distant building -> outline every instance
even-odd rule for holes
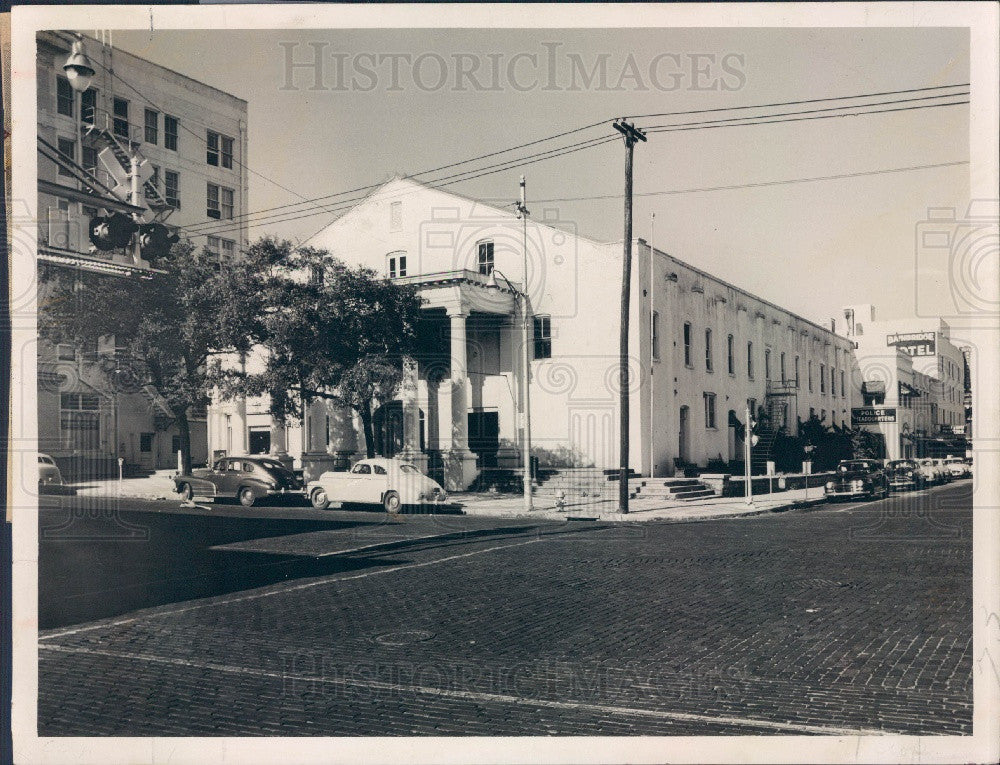
[[[860,373],[854,383],[862,407],[886,409],[880,414],[864,411],[856,412],[856,424],[884,435],[887,453],[890,458],[951,453],[964,456],[970,434],[966,432],[966,406],[971,394],[967,373],[967,359],[961,348],[952,343],[950,326],[942,319],[877,320],[873,304],[844,307],[846,336],[857,344],[856,355]]]
[[[89,89],[81,94],[72,89],[62,68],[74,38],[64,32],[40,32],[37,37],[38,159],[38,216],[39,306],[51,295],[54,281],[85,271],[116,278],[130,274],[156,278],[151,265],[128,248],[103,252],[91,247],[88,221],[97,214],[119,212],[179,228],[219,220],[218,229],[193,240],[218,252],[221,259],[236,254],[246,241],[247,179],[247,103],[241,99],[92,38],[83,38],[87,54],[95,64],[96,73]],[[147,469],[175,466],[178,441],[171,412],[150,388],[117,384],[115,338],[109,337],[87,349],[65,344],[55,348],[40,340],[38,351],[38,450],[51,454],[66,472],[94,475],[114,471],[117,456],[129,465]],[[110,193],[129,169],[129,153],[134,150],[147,162],[141,199],[124,201],[123,195]],[[195,462],[206,459],[206,413],[192,411],[191,436]],[[81,166],[104,185],[96,191],[88,189],[71,170],[71,163]]]
[[[533,328],[530,341],[532,453],[544,467],[618,467],[619,292],[622,244],[590,241],[539,208],[527,222],[528,275],[522,276],[522,224],[509,209],[504,210],[400,178],[387,183],[309,241],[349,264],[363,264],[399,282],[417,285],[424,300],[420,350],[397,399],[384,405],[376,415],[375,451],[386,456],[400,454],[445,479],[450,488],[465,488],[483,468],[522,465],[519,410],[521,366],[520,291],[529,294]],[[683,262],[637,238],[633,243],[631,322],[630,466],[641,474],[670,475],[685,466],[741,461],[747,407],[794,433],[811,413],[837,428],[849,424],[856,372],[851,340]],[[312,405],[307,427],[286,430],[270,420],[265,403],[243,412],[213,406],[211,449],[223,451],[249,443],[262,450],[291,455],[312,474],[352,460],[365,450],[357,415],[321,401]]]

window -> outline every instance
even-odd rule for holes
[[[207,186],[207,216],[211,218],[217,219],[221,218],[221,210],[219,204],[219,186],[214,184],[209,183]]]
[[[691,324],[686,322],[683,326],[684,361],[685,365],[689,367],[692,366],[691,361]]]
[[[206,161],[208,165],[219,166],[219,143],[220,135],[211,131],[207,131],[207,146]]]
[[[67,79],[61,76],[57,76],[57,113],[73,118],[74,113],[74,92]]]
[[[771,378],[771,366],[770,361],[771,357],[771,353],[770,349],[765,349],[765,380],[770,382]]]
[[[114,134],[122,137],[129,138],[129,102],[124,99],[116,97],[113,101],[113,130]]]
[[[64,448],[76,451],[91,451],[99,448],[100,427],[99,422],[100,399],[98,395],[74,393],[61,393],[60,398],[60,424]]]
[[[231,260],[235,257],[235,246],[236,244],[234,240],[224,239],[220,239],[221,247],[221,257],[224,262]]]
[[[819,372],[820,378],[820,392],[825,394],[826,390],[825,364],[820,364]]]
[[[713,393],[708,393],[704,393],[705,421],[705,425],[706,429],[716,429],[716,395]]]
[[[727,370],[730,375],[735,374],[734,338],[734,337],[731,333],[727,338]]]
[[[373,473],[377,475],[387,475],[385,468],[377,464],[373,464]]]
[[[810,359],[807,364],[807,375],[808,391],[811,392],[813,391],[813,363]]]
[[[152,451],[154,437],[155,433],[143,432],[140,435],[140,452],[148,453]]]
[[[83,124],[94,124],[96,116],[97,104],[97,90],[91,87],[81,94],[81,110],[80,119]]]
[[[785,356],[785,352],[781,352],[779,357],[780,375],[781,382],[784,383],[786,382],[786,371]]]
[[[479,274],[487,275],[491,274],[494,268],[494,245],[493,241],[484,241],[477,244],[477,261]]]
[[[651,352],[653,360],[658,360],[660,357],[660,344],[659,339],[660,335],[659,330],[659,313],[653,310],[651,317]]]
[[[855,334],[859,336],[863,335],[864,334],[863,325],[859,323],[855,325]]]
[[[710,372],[713,371],[712,337],[712,329],[705,329],[705,358],[706,370]]]
[[[145,113],[144,132],[145,142],[152,144],[157,144],[159,139],[159,112],[146,108]]]
[[[840,370],[840,387],[841,397],[846,397],[845,384],[845,374],[844,370]]]
[[[71,162],[75,162],[75,141],[63,138],[58,138],[57,143],[60,156]],[[60,163],[58,166],[58,175],[72,177],[74,175]]]
[[[221,254],[221,241],[219,237],[209,235],[206,239],[206,248],[212,255],[216,256],[216,260]]]
[[[366,463],[359,463],[354,466],[354,468],[350,471],[355,474],[371,474],[371,465]]]
[[[234,190],[223,187],[221,189],[221,215],[222,219],[230,220],[233,219],[234,213]]]
[[[322,286],[324,283],[324,268],[320,265],[312,265],[310,269],[309,281],[312,286]]]
[[[179,197],[179,172],[167,170],[164,174],[164,194],[166,203],[171,206],[179,209],[181,205]]]
[[[403,277],[407,275],[407,258],[405,252],[395,252],[387,255],[387,274],[389,278]]]
[[[89,146],[82,146],[82,165],[87,171],[96,172],[97,166],[97,151],[95,147]]]
[[[152,165],[153,172],[148,181],[145,183],[144,194],[146,198],[153,198],[155,199],[160,187],[160,169],[158,166]]]
[[[832,396],[836,396],[836,371],[832,366],[830,369],[830,391]]]
[[[399,231],[402,227],[402,202],[400,201],[390,202],[390,231]]]
[[[748,341],[747,346],[747,372],[748,378],[752,380],[754,377],[753,354],[753,343]]]
[[[795,385],[797,389],[799,387],[800,371],[800,361],[799,356],[796,356],[794,360],[794,375]]]
[[[178,119],[170,115],[164,115],[164,146],[166,149],[178,151]]]
[[[234,154],[233,149],[235,139],[224,136],[220,136],[221,143],[222,163],[222,167],[230,169],[233,167],[233,158]]]
[[[533,317],[534,328],[533,332],[534,346],[534,359],[544,359],[551,358],[551,317],[547,315],[537,315]]]

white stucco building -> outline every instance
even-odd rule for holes
[[[450,488],[466,487],[483,467],[520,465],[521,291],[528,293],[533,324],[530,397],[532,453],[542,466],[612,468],[618,467],[618,346],[622,244],[592,241],[541,210],[534,210],[526,228],[528,275],[522,274],[522,223],[512,212],[400,178],[384,185],[308,242],[350,264],[363,264],[393,279],[417,285],[424,301],[420,346],[398,398],[376,414],[376,452],[403,455],[444,478]],[[630,467],[640,474],[671,475],[682,465],[742,460],[741,428],[748,404],[794,432],[796,423],[814,414],[837,426],[849,424],[855,371],[851,340],[687,264],[637,238],[632,245]],[[238,450],[253,441],[275,454],[286,450],[312,474],[350,460],[365,450],[355,414],[317,401],[304,428],[282,429],[270,421],[265,404],[239,412],[217,406],[210,417],[211,450]]]

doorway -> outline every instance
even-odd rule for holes
[[[688,463],[690,460],[690,446],[689,442],[690,438],[690,425],[689,421],[690,417],[690,410],[688,406],[681,406],[679,414],[678,453],[678,459],[683,463]]]
[[[477,455],[479,469],[497,467],[497,456],[499,448],[499,411],[473,411],[468,413],[468,439],[469,449]]]
[[[249,428],[249,444],[248,453],[254,455],[269,454],[271,445],[271,435],[269,426],[258,426]]]

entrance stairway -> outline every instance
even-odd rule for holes
[[[652,499],[694,501],[716,496],[715,492],[706,484],[694,478],[642,478],[629,480],[630,499]]]
[[[535,495],[556,496],[561,491],[565,496],[590,497],[613,499],[619,495],[618,471],[589,468],[568,468],[564,469],[543,469],[539,471]],[[692,501],[716,496],[714,491],[706,484],[694,478],[645,478],[632,473],[628,481],[630,499],[659,499],[677,501]]]

